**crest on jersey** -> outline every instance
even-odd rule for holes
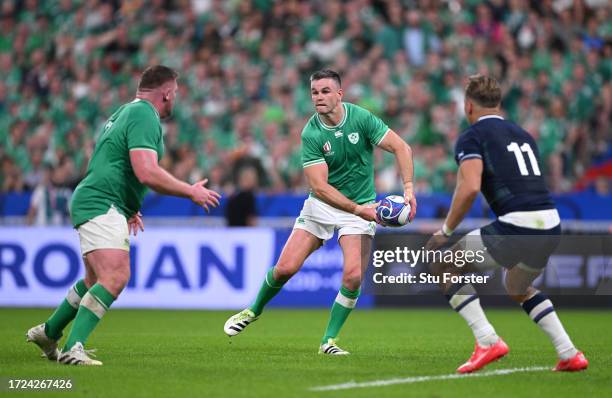
[[[353,132],[348,135],[348,140],[349,138],[350,143],[355,144],[359,141],[359,136],[358,132]]]
[[[328,142],[327,140],[323,146],[323,150],[325,153],[329,153],[331,150],[331,145],[329,141]]]

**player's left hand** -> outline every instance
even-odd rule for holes
[[[137,234],[138,229],[139,229],[144,232],[144,224],[142,218],[142,213],[138,212],[132,216],[128,221],[128,234],[134,233],[133,234],[135,237]]]
[[[428,250],[434,250],[438,249],[443,246],[448,242],[449,238],[449,237],[445,235],[442,231],[443,230],[437,230],[439,231],[435,232],[425,245],[425,249]]]
[[[408,218],[409,222],[412,222],[416,215],[417,207],[417,203],[416,198],[414,194],[413,187],[413,182],[408,182],[404,184],[404,203],[410,205],[411,207],[410,213]]]

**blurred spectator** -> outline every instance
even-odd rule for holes
[[[329,22],[322,25],[320,29],[320,39],[309,42],[306,47],[306,51],[312,56],[321,64],[327,64],[335,58],[337,54],[343,51],[346,44],[346,41],[344,37],[335,35],[334,28],[331,22]]]
[[[228,198],[225,210],[225,216],[227,221],[227,225],[232,227],[253,226],[257,225],[257,214],[255,193],[258,185],[258,181],[257,172],[255,168],[248,166],[240,169],[238,174],[237,191]]]
[[[595,181],[594,185],[594,189],[597,194],[603,197],[605,197],[609,196],[611,192],[610,189],[610,178],[605,176],[599,176]]]
[[[20,169],[15,163],[13,159],[9,156],[5,156],[0,159],[1,167],[0,179],[1,189],[2,192],[22,192],[24,188],[24,183],[22,174]]]
[[[528,127],[541,145],[543,168],[555,192],[571,190],[595,161],[609,160],[612,137],[612,22],[609,0],[559,1],[493,0],[344,0],[142,1],[60,0],[43,2],[8,0],[0,1],[0,188],[4,191],[31,189],[41,181],[41,165],[45,162],[64,169],[70,182],[82,177],[105,117],[134,95],[133,79],[148,65],[165,61],[181,72],[179,98],[174,117],[164,124],[166,139],[165,167],[194,182],[206,174],[216,186],[231,191],[236,183],[234,172],[245,162],[257,168],[258,190],[269,192],[306,190],[299,160],[300,128],[312,114],[308,75],[321,66],[336,68],[344,77],[345,98],[383,115],[385,121],[415,148],[415,163],[424,169],[416,171],[419,190],[427,193],[451,190],[448,165],[457,135],[465,126],[463,111],[463,86],[466,76],[477,72],[495,75],[504,86],[503,106],[509,118]],[[386,155],[377,155],[377,187],[393,190],[399,182]]]
[[[42,181],[36,187],[33,192],[26,220],[28,225],[45,226],[53,226],[69,224],[69,204],[73,189],[67,185],[67,172],[66,168],[54,168],[47,166],[44,171]]]

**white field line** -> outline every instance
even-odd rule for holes
[[[537,372],[551,369],[547,367],[527,367],[521,368],[502,369],[477,373],[437,375],[425,376],[416,376],[412,377],[370,381],[366,382],[358,382],[353,381],[341,384],[313,387],[308,390],[312,391],[331,391],[373,387],[380,387],[399,384],[407,384],[431,381],[470,378],[496,376],[522,372]]]

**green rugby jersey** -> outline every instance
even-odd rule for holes
[[[375,199],[373,151],[375,145],[379,145],[389,130],[388,126],[380,119],[368,111],[356,105],[344,102],[344,116],[338,126],[328,126],[323,123],[318,114],[312,116],[302,131],[302,162],[304,168],[321,163],[326,163],[328,167],[328,183],[333,186],[349,199],[359,204],[367,203]]]
[[[70,208],[72,224],[77,227],[97,216],[105,214],[113,204],[121,214],[129,218],[139,210],[142,204],[147,187],[138,180],[131,165],[129,150],[140,148],[156,152],[158,161],[162,158],[164,150],[162,131],[159,115],[154,107],[146,100],[135,99],[131,102],[123,105],[108,119],[97,142],[84,179],[78,185],[72,197]]]

